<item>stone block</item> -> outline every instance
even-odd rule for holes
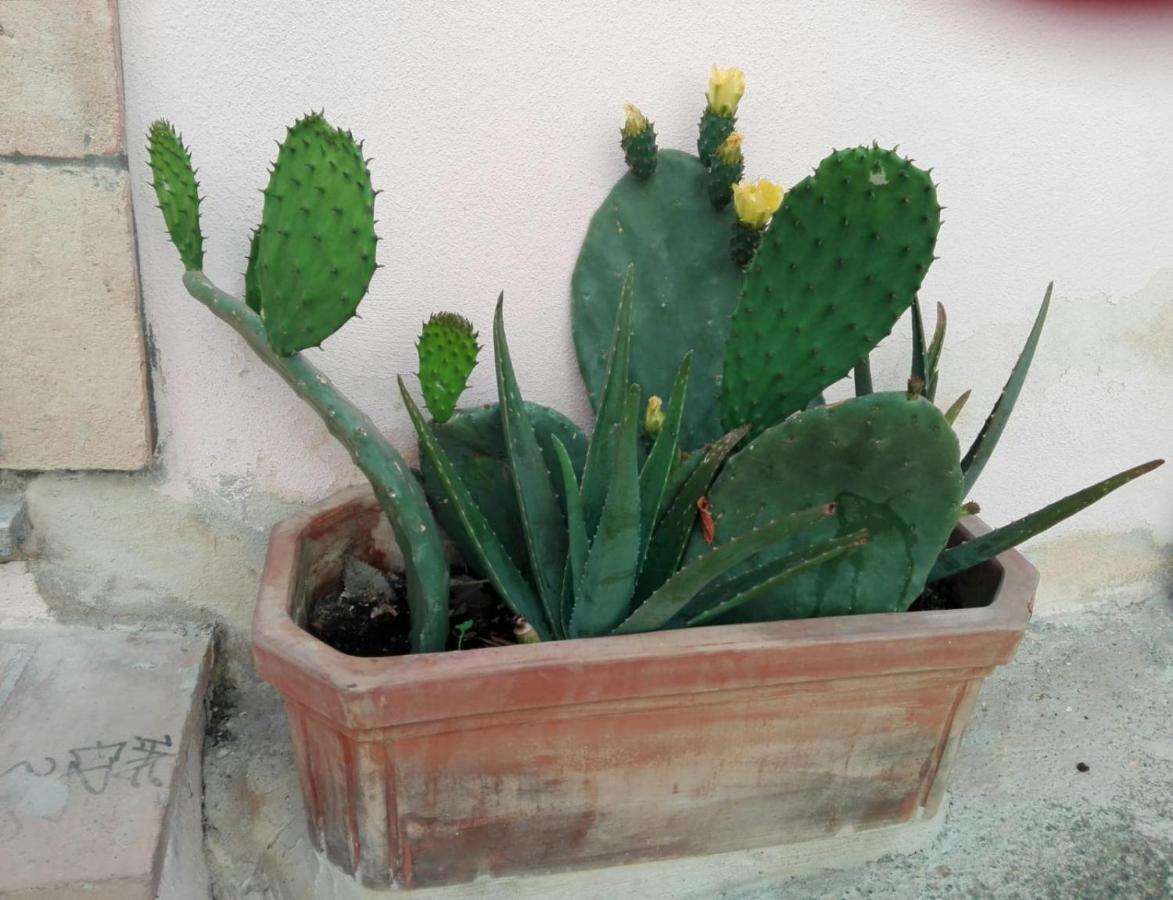
[[[0,155],[67,157],[122,154],[125,148],[120,81],[117,9],[113,0],[6,0],[0,6],[0,116]]]
[[[0,899],[54,900],[74,897],[146,900],[167,896],[192,900],[209,896],[200,820],[190,809],[201,795],[200,762],[203,734],[203,702],[212,648],[208,634],[51,628],[0,633]]]
[[[26,502],[23,494],[10,493],[0,491],[0,562],[5,562],[19,555],[23,543],[27,535],[29,522]]]
[[[142,339],[127,172],[113,165],[86,163],[74,165],[0,162],[0,348],[0,468],[33,470],[62,469],[136,470],[149,463],[152,453],[145,350]]]

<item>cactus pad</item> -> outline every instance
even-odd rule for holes
[[[714,212],[707,197],[707,172],[695,157],[678,151],[662,150],[655,175],[643,182],[629,174],[620,180],[591,220],[572,280],[572,320],[579,365],[593,405],[599,405],[624,274],[629,265],[634,265],[634,301],[630,380],[643,388],[645,395],[668,396],[676,372],[687,352],[696,348],[679,446],[689,450],[722,436],[717,405],[724,346],[743,275],[729,257],[729,236],[734,219],[731,211]]]
[[[439,313],[433,315],[424,325],[417,345],[420,383],[426,405],[437,423],[447,422],[452,416],[459,398],[467,386],[467,379],[476,365],[479,346],[472,324],[464,317],[451,313]]]
[[[941,214],[930,175],[892,152],[874,147],[837,151],[822,161],[814,174],[793,187],[765,235],[747,274],[726,347],[720,411],[726,427],[749,423],[757,433],[803,407],[822,390],[842,377],[889,332],[911,303],[932,260]]]
[[[374,193],[361,149],[350,133],[337,130],[316,112],[296,121],[281,144],[266,191],[257,255],[257,268],[263,318],[273,351],[284,357],[320,343],[352,318],[375,270]]]
[[[819,527],[769,549],[734,574],[739,575],[801,550],[806,544],[845,536],[866,528],[872,538],[866,546],[785,582],[768,595],[743,606],[721,621],[744,621],[906,610],[917,597],[958,519],[961,493],[958,440],[940,412],[929,401],[899,393],[878,393],[803,412],[769,429],[728,461],[708,494],[718,537],[710,547],[699,534],[692,535],[685,562],[702,556],[772,520],[822,503],[837,503],[836,516]]]
[[[528,574],[530,569],[518,503],[502,428],[499,405],[491,405],[457,411],[447,422],[433,426],[435,435],[481,512],[519,570]],[[554,410],[528,401],[525,406],[548,470],[558,476],[560,465],[552,439],[556,437],[566,448],[576,478],[581,479],[587,448],[587,439],[579,427]],[[449,505],[433,471],[425,459],[422,464],[425,488],[440,523],[467,561],[475,557],[468,553],[458,518]],[[551,477],[556,491],[561,491],[561,478]],[[565,499],[559,492],[559,501],[564,504]]]
[[[201,270],[203,263],[203,239],[200,223],[198,186],[189,153],[171,124],[164,120],[157,120],[149,129],[149,160],[153,176],[152,183],[170,236],[187,270]]]

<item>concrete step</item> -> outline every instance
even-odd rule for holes
[[[210,634],[111,629],[99,630],[55,626],[0,631],[0,898],[116,900],[201,900],[208,897],[208,875],[202,852],[201,761],[205,693],[211,661]]]

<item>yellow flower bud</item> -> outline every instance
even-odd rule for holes
[[[756,182],[740,182],[733,185],[734,206],[739,219],[744,225],[759,231],[764,229],[782,202],[784,191],[782,187],[765,179],[760,179]]]
[[[739,102],[745,91],[745,75],[739,68],[720,69],[714,65],[711,70],[707,94],[708,108],[715,113],[726,116],[735,116]]]
[[[735,131],[730,134],[718,148],[715,154],[718,159],[723,163],[730,166],[734,166],[743,161],[743,156],[741,148],[742,142],[742,137],[740,133]]]
[[[662,401],[659,396],[653,395],[648,399],[644,423],[645,430],[647,434],[654,437],[659,434],[663,427],[667,415],[662,410]]]
[[[646,131],[649,125],[649,121],[635,105],[628,103],[624,105],[626,118],[622,131],[624,136],[630,137],[634,137],[639,135]]]

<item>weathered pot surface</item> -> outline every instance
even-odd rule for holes
[[[302,629],[312,598],[337,582],[344,559],[352,553],[389,567],[400,561],[386,521],[368,488],[352,488],[275,527],[252,628],[257,671],[283,695],[290,721],[311,836],[331,860],[370,885],[435,886],[497,875],[608,865],[788,843],[913,821],[934,814],[942,799],[949,767],[985,675],[1011,658],[1029,620],[1038,572],[1013,550],[963,575],[959,588],[968,608],[722,626],[450,653],[378,658],[346,657]],[[958,528],[962,534],[983,534],[985,524],[971,517]]]

